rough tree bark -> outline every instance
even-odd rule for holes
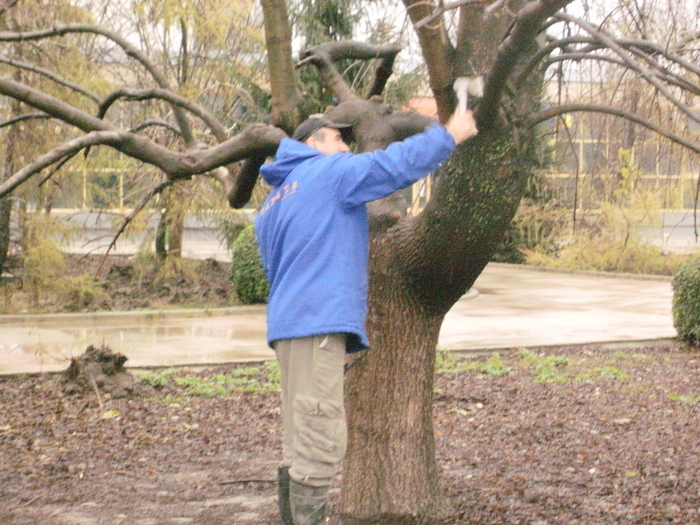
[[[700,69],[677,54],[684,44],[656,46],[644,39],[622,40],[571,16],[557,12],[572,0],[542,0],[484,3],[467,0],[433,6],[421,0],[403,0],[417,29],[441,118],[445,120],[455,107],[454,77],[475,74],[485,76],[484,93],[475,110],[480,135],[461,145],[440,171],[432,199],[420,215],[406,218],[404,205],[395,197],[371,205],[370,311],[367,321],[372,348],[355,358],[348,371],[347,402],[350,436],[341,496],[341,511],[347,523],[415,523],[432,521],[440,509],[432,420],[432,394],[436,344],[444,315],[477,279],[516,209],[525,185],[532,128],[539,122],[573,110],[604,112],[634,121],[691,150],[700,151],[699,145],[631,112],[602,105],[572,104],[542,110],[536,107],[542,78],[532,73],[548,54],[561,50],[571,60],[591,59],[610,60],[605,50],[615,51],[617,62],[643,79],[690,118],[699,119],[666,86],[700,94],[687,73],[700,74]],[[0,184],[0,198],[48,167],[91,146],[105,145],[161,169],[166,180],[150,191],[135,213],[151,198],[176,181],[209,172],[223,184],[232,207],[242,207],[250,198],[261,164],[274,153],[285,132],[272,126],[252,125],[234,138],[206,109],[170,91],[166,80],[139,50],[115,34],[87,25],[60,26],[25,34],[0,32],[0,42],[47,39],[75,32],[109,39],[145,67],[158,87],[144,90],[118,90],[104,99],[97,117],[11,78],[0,77],[0,94],[18,100],[84,133],[35,159]],[[430,119],[392,110],[378,101],[399,48],[335,41],[303,52],[297,65],[317,66],[322,80],[340,102],[326,113],[335,120],[352,124],[359,149],[366,151],[380,148],[424,129]],[[272,121],[289,133],[304,111],[294,83],[285,0],[263,0],[274,109]],[[106,119],[109,105],[123,96],[141,100],[155,98],[170,104],[186,150],[173,151],[145,135],[140,127],[125,131]],[[364,100],[356,95],[333,64],[335,59],[379,59],[374,81]],[[538,44],[541,29],[550,18],[577,25],[589,35],[586,39]],[[456,47],[450,42],[441,18],[443,10],[461,6]],[[197,116],[218,143],[202,147],[194,143],[188,115]],[[657,56],[673,63],[679,70],[657,63]],[[74,85],[58,80],[69,90],[76,91]]]

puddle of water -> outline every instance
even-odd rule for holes
[[[89,345],[99,346],[106,345],[113,351],[126,355],[128,359],[126,366],[137,367],[188,365],[201,365],[252,359],[266,359],[274,357],[274,353],[266,346],[265,331],[265,316],[261,313],[242,316],[230,315],[206,317],[171,318],[133,317],[118,319],[81,318],[56,321],[49,320],[34,325],[0,326],[0,374],[58,371],[66,369],[72,357],[82,354]]]

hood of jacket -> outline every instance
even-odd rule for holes
[[[263,165],[260,169],[260,174],[267,183],[273,187],[277,187],[281,185],[287,177],[289,173],[302,163],[311,158],[326,155],[321,152],[301,142],[287,138],[281,141],[276,154],[275,162]]]

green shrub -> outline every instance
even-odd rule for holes
[[[75,277],[67,276],[60,279],[57,284],[58,292],[61,301],[64,305],[65,309],[72,312],[86,311],[96,309],[107,309],[108,307],[110,298],[106,291],[102,288],[98,280],[91,276],[87,275],[83,275]]]
[[[672,308],[674,325],[681,339],[695,345],[700,344],[700,257],[696,257],[682,265],[674,277],[672,284],[674,294]]]
[[[40,298],[49,292],[57,281],[62,277],[66,270],[66,264],[63,255],[56,244],[48,239],[37,239],[27,247],[24,259],[23,280],[35,306],[39,306]]]
[[[232,249],[232,271],[231,278],[234,290],[242,304],[266,303],[269,291],[269,285],[263,269],[256,237],[252,224],[243,230],[233,244]]]

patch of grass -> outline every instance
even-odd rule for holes
[[[494,353],[486,362],[482,363],[469,360],[458,360],[450,351],[438,351],[436,357],[436,369],[438,373],[452,374],[465,371],[478,371],[485,374],[493,376],[500,376],[510,373],[511,368],[506,366],[502,358],[499,353]]]
[[[506,366],[500,354],[496,352],[482,365],[478,368],[482,373],[493,376],[501,376],[510,373],[511,369],[510,367]]]
[[[643,361],[650,360],[651,356],[641,353],[629,353],[621,351],[617,351],[611,354],[613,358],[620,359],[633,359],[639,361]]]
[[[539,356],[526,349],[521,349],[520,354],[523,361],[527,366],[534,369],[534,381],[538,383],[560,383],[565,382],[569,379],[570,375],[568,371],[569,363],[569,359],[564,357],[556,356]]]
[[[267,384],[271,391],[279,391],[281,388],[281,371],[277,360],[273,360],[266,363]]]
[[[452,353],[448,351],[437,351],[436,356],[436,372],[441,373],[452,374],[458,372],[458,363],[456,359]]]
[[[602,366],[602,367],[593,368],[593,372],[603,378],[610,379],[629,379],[630,375],[614,366]]]
[[[675,402],[682,403],[680,404],[696,405],[700,404],[700,396],[684,395],[669,395],[669,400]]]
[[[186,387],[187,395],[203,397],[212,397],[225,396],[228,392],[226,385],[224,384],[216,378],[193,376],[186,377],[177,377],[173,380],[177,386]]]
[[[238,367],[224,373],[198,374],[192,374],[184,370],[170,369],[153,373],[145,373],[140,376],[140,381],[160,390],[169,384],[185,389],[182,396],[223,397],[239,392],[253,393],[279,391],[280,379],[279,367],[276,362],[268,362],[264,369],[254,366]],[[166,397],[167,402],[178,402],[170,395]]]
[[[163,388],[173,376],[177,375],[178,371],[174,369],[168,369],[163,371],[153,372],[147,372],[139,375],[139,380],[145,384],[157,389]]]

